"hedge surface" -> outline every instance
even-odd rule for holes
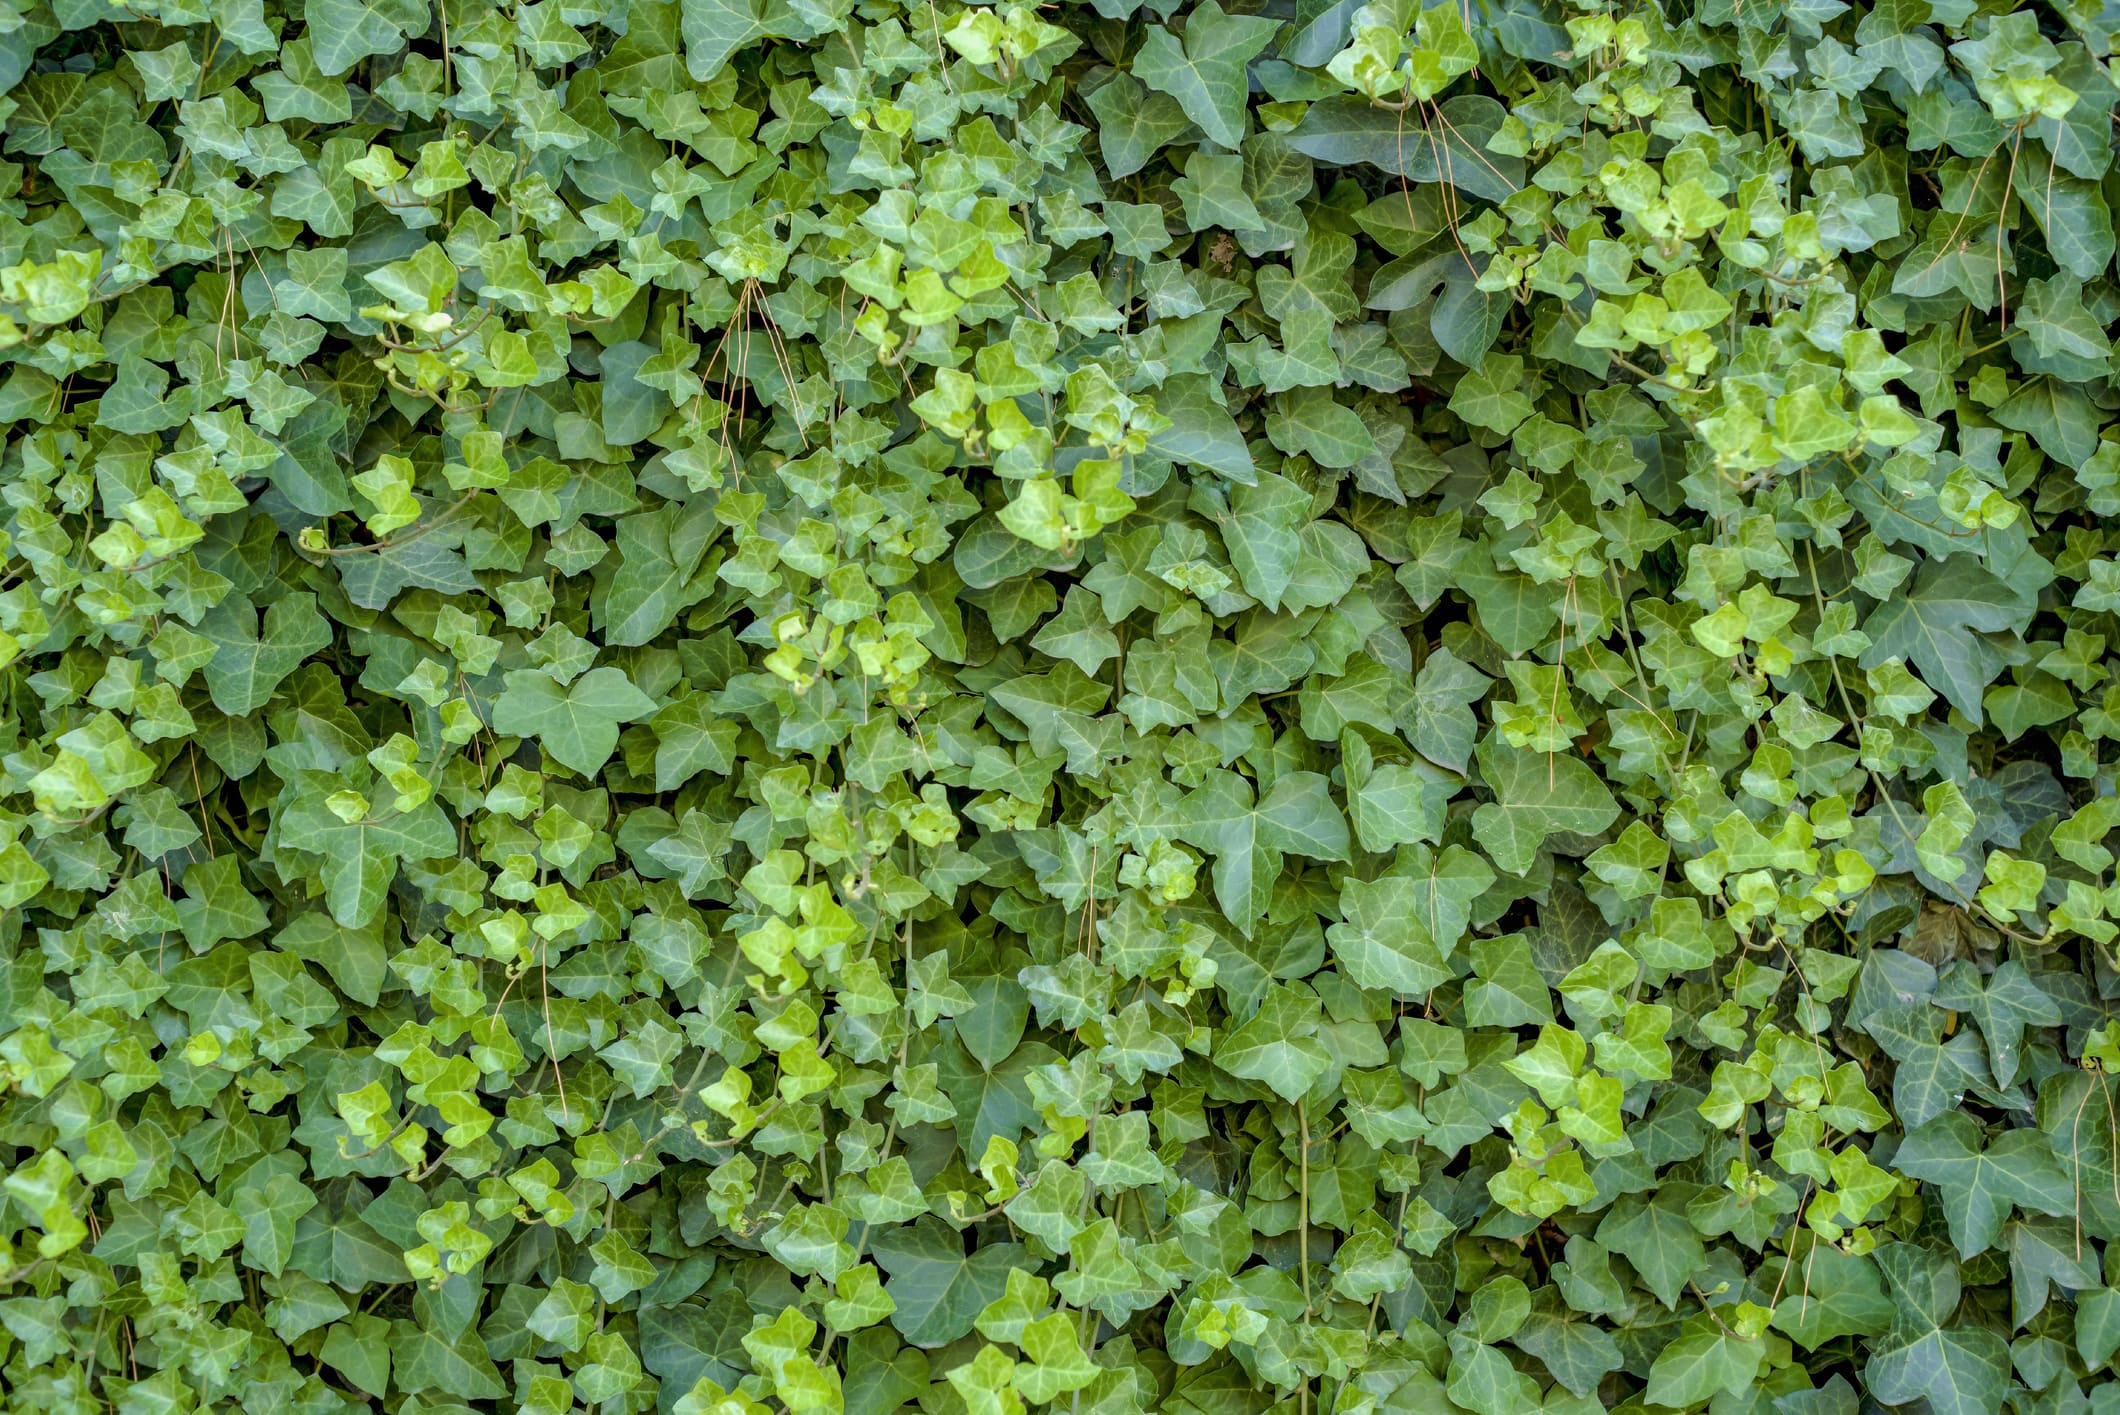
[[[38,1415],[532,1412],[685,1415],[1437,1415],[1703,1410],[1719,1415],[2110,1415],[2120,1408],[2120,972],[2116,974],[2120,441],[2113,373],[2116,2],[1347,0],[1011,0],[5,0],[0,5],[0,515],[0,1388]]]

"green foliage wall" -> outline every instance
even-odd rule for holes
[[[2115,1],[1271,0],[1009,0],[0,0],[0,1391],[38,1414],[1028,1415],[1650,1415],[2117,1415],[2120,1340],[2119,829],[2120,395],[2113,382]]]

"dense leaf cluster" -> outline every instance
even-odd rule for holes
[[[2120,793],[2120,388],[2113,379],[2116,0],[1270,0],[382,0],[0,0],[0,1391],[37,1413],[689,1415],[1507,1415],[1710,1410],[1716,1415],[2113,1415],[2120,1336]]]

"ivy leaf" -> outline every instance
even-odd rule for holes
[[[946,1345],[970,1332],[979,1313],[1004,1292],[1009,1272],[1023,1261],[1027,1251],[1013,1243],[986,1244],[968,1253],[963,1237],[932,1215],[923,1215],[914,1225],[877,1232],[870,1245],[877,1262],[889,1276],[883,1288],[897,1307],[889,1320],[913,1345],[930,1348]]]
[[[1169,93],[1152,91],[1130,74],[1120,73],[1088,95],[1086,103],[1098,120],[1100,150],[1110,173],[1116,180],[1138,173],[1160,149],[1183,138],[1193,125],[1176,98]],[[1173,422],[1182,428],[1186,420],[1174,414]]]
[[[1263,1082],[1284,1099],[1292,1101],[1306,1093],[1331,1064],[1330,1055],[1315,1037],[1321,1009],[1316,999],[1279,986],[1269,988],[1256,1012],[1244,1024],[1231,1032],[1216,1052],[1217,1065],[1234,1076]]]
[[[364,58],[393,53],[401,47],[407,31],[418,32],[426,16],[401,4],[363,5],[350,0],[304,0],[304,16],[312,59],[319,73],[333,78],[346,73]]]
[[[246,1264],[277,1277],[283,1272],[292,1253],[297,1222],[319,1203],[314,1193],[300,1181],[284,1173],[274,1173],[262,1185],[237,1190],[232,1206],[244,1225],[244,1255]]]
[[[646,643],[673,623],[678,613],[706,596],[715,585],[711,574],[700,573],[708,547],[722,529],[705,504],[684,508],[668,507],[619,520],[615,530],[620,562],[600,605],[607,643],[632,646]]]
[[[1633,1196],[1622,1199],[1599,1224],[1596,1240],[1611,1251],[1622,1254],[1664,1305],[1674,1309],[1686,1283],[1695,1276],[1706,1254],[1700,1237],[1684,1214],[1683,1205],[1688,1196],[1680,1187],[1667,1184],[1648,1200]]]
[[[1216,402],[1208,381],[1197,375],[1182,375],[1167,381],[1157,402],[1158,411],[1171,425],[1151,437],[1148,450],[1175,461],[1205,468],[1235,483],[1249,485],[1257,481],[1254,460],[1232,416]],[[1093,107],[1097,97],[1114,91],[1117,81],[1092,96]],[[1169,102],[1162,94],[1144,100],[1151,105],[1157,97]],[[1105,142],[1111,141],[1107,124]]]
[[[1481,773],[1496,799],[1477,808],[1472,818],[1475,837],[1500,868],[1521,875],[1530,868],[1542,843],[1558,831],[1590,836],[1604,830],[1618,818],[1618,804],[1590,769],[1572,757],[1511,749],[1491,736],[1480,743],[1477,752]]]
[[[785,21],[771,0],[683,0],[680,6],[687,68],[693,80],[704,84],[716,78],[733,55],[762,39],[778,37],[785,32]]]
[[[1491,682],[1486,676],[1445,649],[1431,654],[1415,676],[1413,697],[1401,710],[1401,723],[1415,749],[1441,766],[1463,774],[1471,757],[1479,725],[1470,707],[1484,695]]]
[[[1257,478],[1253,484],[1237,486],[1230,494],[1229,516],[1222,524],[1223,539],[1246,592],[1274,610],[1291,583],[1302,552],[1301,534],[1312,498],[1293,483],[1270,472]]]
[[[1252,926],[1266,911],[1283,855],[1292,853],[1323,860],[1346,860],[1351,842],[1345,817],[1331,798],[1327,779],[1318,773],[1298,772],[1279,777],[1263,797],[1255,799],[1250,784],[1232,772],[1217,771],[1185,799],[1175,821],[1178,837],[1216,856],[1213,873],[1217,897],[1232,921],[1249,936]]]
[[[1070,1391],[1079,1390],[1096,1379],[1101,1370],[1082,1350],[1073,1321],[1065,1314],[1056,1312],[1030,1321],[1023,1328],[1017,1343],[1029,1361],[1015,1372],[1016,1389],[1031,1403],[1046,1403]]]
[[[1802,1240],[1794,1255],[1784,1260],[1776,1275],[1783,1295],[1773,1308],[1772,1325],[1809,1351],[1837,1337],[1882,1333],[1897,1315],[1875,1261],[1870,1256],[1850,1254],[1811,1235]]]
[[[344,820],[321,791],[302,795],[288,807],[284,825],[302,849],[320,856],[325,896],[332,919],[343,928],[358,929],[372,922],[379,914],[402,861],[423,861],[456,854],[458,845],[457,833],[435,803],[425,803],[408,812]]]
[[[1742,1395],[1756,1378],[1765,1355],[1765,1343],[1758,1338],[1744,1339],[1710,1315],[1688,1322],[1688,1330],[1663,1348],[1652,1365],[1644,1398],[1650,1403],[1680,1409],[1700,1404],[1719,1394]]]
[[[1623,1355],[1612,1335],[1592,1322],[1576,1319],[1555,1287],[1548,1287],[1534,1294],[1532,1312],[1510,1341],[1540,1361],[1554,1378],[1573,1395],[1587,1396],[1607,1374],[1623,1366]]]
[[[592,669],[565,688],[539,670],[512,670],[506,676],[506,687],[493,706],[494,729],[511,736],[535,736],[555,761],[585,775],[594,775],[616,748],[620,725],[651,714],[656,706],[621,670],[608,666]]]
[[[1979,1054],[1967,1036],[1954,1037],[1947,1043],[1942,1040],[1943,1016],[1938,1010],[1925,1003],[1881,1009],[1863,1022],[1864,1027],[1894,1061],[1893,1095],[1896,1112],[1904,1124],[1918,1128],[1957,1105],[1968,1087],[1984,1079],[1977,1065]]]
[[[390,1342],[391,1370],[396,1385],[409,1392],[437,1391],[464,1399],[500,1399],[507,1391],[477,1335],[468,1331],[451,1341],[434,1328],[403,1320],[393,1321]]]
[[[1334,96],[1312,104],[1290,138],[1291,145],[1308,156],[1340,167],[1363,162],[1420,183],[1448,182],[1476,197],[1503,202],[1524,183],[1524,167],[1520,158],[1486,149],[1507,114],[1485,95],[1463,94],[1441,101],[1432,127],[1423,115],[1395,112],[1352,97]]]
[[[2007,1345],[1999,1334],[1977,1326],[1946,1326],[1960,1291],[1955,1265],[1936,1255],[1896,1245],[1884,1254],[1901,1310],[1890,1331],[1877,1343],[1863,1372],[1879,1400],[1896,1405],[1923,1398],[1938,1415],[1994,1415],[2008,1390],[2010,1365]]]
[[[1922,672],[1924,680],[1976,724],[1983,722],[1980,686],[1994,680],[2006,660],[2003,650],[1981,635],[2002,633],[2019,627],[2027,616],[2018,596],[1985,570],[1960,558],[1926,564],[1911,589],[1882,603],[1863,625],[1871,643],[1857,658],[1862,668],[1873,668],[1892,659],[1903,660]]]
[[[1341,886],[1341,906],[1346,921],[1330,926],[1326,936],[1350,978],[1360,987],[1385,989],[1407,999],[1423,997],[1453,975],[1423,923],[1412,879],[1388,876],[1372,883],[1351,879]]]
[[[2043,1133],[2033,1129],[2008,1130],[1983,1148],[1978,1124],[1960,1111],[1936,1117],[1908,1135],[1893,1159],[1900,1172],[1935,1183],[1942,1194],[1943,1210],[1953,1241],[1962,1256],[1970,1258],[1993,1246],[2014,1206],[2057,1216],[2075,1212],[2072,1186],[2058,1165]]]
[[[1983,981],[1976,966],[1961,961],[1944,974],[1932,1001],[1935,1005],[1972,1014],[1986,1043],[1995,1084],[2006,1087],[2014,1081],[2018,1070],[2021,1040],[2027,1027],[2060,1025],[2065,1018],[2057,1001],[2040,988],[2017,960],[2005,960]]]
[[[233,716],[244,716],[264,706],[284,679],[306,659],[331,644],[331,632],[312,595],[298,592],[278,598],[258,616],[242,601],[226,601],[201,620],[199,632],[215,650],[204,666],[204,677],[216,707]]]
[[[1262,16],[1227,15],[1215,0],[1203,0],[1187,13],[1182,41],[1163,26],[1150,27],[1132,64],[1132,74],[1150,88],[1173,96],[1186,115],[1214,142],[1233,150],[1243,142],[1245,122],[1246,67],[1271,41],[1281,23]]]

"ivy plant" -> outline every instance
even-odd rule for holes
[[[2120,490],[2114,139],[2120,7],[2109,0],[369,0],[0,0],[0,1390],[40,1415],[650,1415],[1858,1415],[2114,1415],[2120,1328]]]

